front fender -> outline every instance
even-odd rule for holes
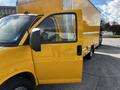
[[[23,71],[13,72],[15,73],[10,73],[5,75],[1,75],[0,78],[1,76],[0,81],[0,85],[1,85],[10,79],[15,77],[21,74],[27,73],[31,74],[34,78],[35,80],[35,84],[38,85],[38,81],[36,77],[35,73],[31,72],[33,71],[24,70],[26,71],[21,70]]]
[[[27,72],[28,72],[32,73],[36,80],[37,83],[37,81],[34,69],[34,64],[32,59],[31,48],[28,46],[20,46],[18,47],[14,47],[4,48],[0,49],[0,85],[6,81],[7,80],[11,78],[20,73]]]

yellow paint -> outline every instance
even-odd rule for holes
[[[62,5],[62,0],[56,1],[58,0],[50,0],[52,1],[46,0],[33,0],[33,2],[22,4],[18,6],[18,12],[20,13],[24,13],[25,11],[29,11],[31,13],[36,13],[36,12],[40,14],[49,13],[47,12],[62,10],[63,4]]]
[[[31,53],[31,49],[30,46],[21,46],[25,40],[25,39],[28,35],[29,34],[25,34],[18,47],[1,48],[0,51],[0,56],[1,60],[0,71],[1,71],[0,76],[0,84],[1,84],[10,78],[13,77],[18,74],[24,72],[28,72],[32,73],[36,78],[37,76],[36,83],[41,84],[59,83],[63,83],[78,82],[82,81],[82,67],[83,63],[82,54],[81,56],[77,56],[77,45],[82,45],[82,38],[80,38],[79,37],[78,42],[71,43],[55,44],[43,44],[41,49],[43,50],[40,52],[35,52],[33,49]],[[42,17],[32,28],[34,28],[40,23],[47,17],[53,13],[51,13],[50,13],[45,16]],[[71,11],[67,10],[69,11],[64,11],[60,12],[60,10],[59,13],[64,13],[73,12],[77,14],[79,13],[80,14],[82,12],[80,11]],[[78,23],[82,22],[81,17],[79,14],[78,21]],[[79,32],[79,35],[82,35],[82,32]],[[33,30],[31,28],[30,32]],[[58,13],[59,12],[54,12],[54,13]],[[80,29],[80,27],[77,28]],[[10,68],[7,68],[8,67]],[[6,69],[3,69],[4,68]]]
[[[78,44],[76,43],[66,44],[67,43],[63,44],[48,44],[44,45],[44,43],[41,48],[42,48],[42,51],[40,52],[34,52],[33,50],[33,54],[36,70],[37,76],[40,84],[57,83],[64,83],[77,82],[82,80],[82,69],[83,61],[82,56],[77,56],[76,51],[77,53],[76,49]]]
[[[19,45],[23,45],[29,34],[29,32],[26,32],[24,36],[23,34],[23,37],[20,42]]]
[[[25,11],[29,11],[31,13],[35,13],[45,15],[49,15],[50,13],[57,12],[61,10],[78,10],[82,11],[82,22],[83,20],[82,24],[77,24],[82,26],[81,27],[80,31],[87,32],[99,32],[96,34],[87,34],[83,35],[83,42],[84,40],[83,44],[83,48],[87,48],[90,44],[90,46],[94,45],[94,47],[97,47],[99,44],[99,39],[100,27],[100,23],[101,19],[100,12],[91,4],[89,0],[67,0],[69,1],[65,0],[50,0],[52,1],[46,0],[30,0],[30,2],[22,4],[19,4],[18,7],[18,12],[20,13],[24,13]],[[84,57],[89,52],[90,48],[89,48],[85,50],[84,49],[83,55],[84,53]],[[65,7],[64,5],[64,1],[65,1],[69,2],[66,4],[68,4],[68,8],[63,8]],[[81,39],[82,36],[80,35],[79,35]],[[72,1],[71,5],[70,7],[70,3]],[[71,7],[73,8],[70,8]],[[42,22],[42,19],[41,20]]]
[[[34,72],[34,67],[32,58],[31,49],[29,46],[21,46],[17,47],[8,47],[4,48],[6,47],[1,47],[0,50],[0,84],[1,84],[10,78],[20,73],[27,72],[32,73],[35,77],[36,79],[35,70]],[[37,83],[37,78],[36,81]]]
[[[41,47],[41,52],[35,52],[33,49],[33,54],[35,66],[38,79],[40,84],[44,84],[57,83],[65,83],[76,82],[80,82],[82,79],[82,74],[83,56],[77,56],[77,47],[78,45],[82,45],[82,38],[78,38],[78,41],[73,43],[69,43],[47,44],[43,44]],[[68,13],[72,12],[78,14],[76,15],[80,14],[79,15],[77,23],[81,23],[82,21],[81,11],[76,10],[72,11],[73,10],[69,10],[65,11],[60,11],[52,13],[47,14],[47,15],[42,17],[32,28],[30,31],[31,32],[33,28],[34,28],[50,15],[60,13]],[[82,37],[82,32],[79,32],[79,35],[77,36],[81,35]],[[79,25],[78,29],[82,28]],[[81,30],[77,30],[79,31]]]
[[[35,24],[29,31],[29,33],[39,24],[46,18],[52,14],[65,13],[73,12],[77,14],[77,36],[78,41],[73,43],[67,43],[47,44],[42,44],[41,47],[41,52],[36,52],[33,50],[31,50],[30,46],[24,46],[23,44],[27,37],[29,37],[27,31],[20,42],[18,47],[11,47],[7,48],[4,47],[0,48],[0,84],[1,84],[10,78],[20,73],[27,72],[29,72],[33,74],[35,78],[36,82],[36,84],[42,84],[61,83],[82,82],[83,59],[83,55],[84,57],[90,51],[90,47],[91,45],[98,46],[99,42],[99,29],[100,17],[98,11],[94,8],[88,5],[87,10],[88,8],[87,15],[86,12],[86,8],[81,9],[79,6],[77,1],[73,3],[77,3],[74,10],[67,10],[61,11],[63,8],[63,1],[61,0],[58,1],[54,0],[50,1],[46,0],[36,0],[36,2],[26,3],[28,4],[23,4],[18,6],[18,11],[23,14],[26,10],[32,13],[43,14],[45,15],[37,22]],[[81,56],[77,56],[77,47],[78,45],[82,45],[83,49],[83,51]],[[96,17],[91,16],[92,14],[96,14]]]

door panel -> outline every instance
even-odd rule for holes
[[[81,56],[77,56],[77,50],[76,52],[77,45],[73,44],[63,44],[59,45],[55,44],[50,44],[48,45],[42,45],[41,50],[42,51],[38,53],[34,52],[33,56],[34,56],[35,63],[38,77],[39,78],[39,82],[44,84],[49,83],[57,83],[74,82],[80,82],[82,77],[82,65],[83,61]]]
[[[81,43],[77,41],[77,29],[76,27],[78,22],[76,18],[76,12],[63,12],[60,14],[54,14],[49,16],[42,21],[37,27],[38,28],[39,28],[41,33],[40,34],[42,38],[41,51],[39,52],[35,52],[33,49],[33,55],[35,67],[36,73],[40,84],[57,83],[65,83],[76,82],[80,82],[82,78],[82,71],[83,59],[82,55],[78,56],[77,53],[77,47],[78,45],[82,45]],[[75,17],[71,16],[68,15],[75,15]],[[82,43],[82,39],[81,37],[81,41]],[[60,16],[61,14],[62,16],[62,17]],[[64,16],[65,14],[65,18]]]

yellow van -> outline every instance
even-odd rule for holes
[[[1,58],[0,67],[0,90],[33,90],[33,89],[36,85],[43,84],[69,83],[80,82],[82,81],[83,65],[83,57],[87,55],[88,58],[91,58],[93,54],[95,49],[100,43],[100,27],[99,29],[100,23],[100,14],[95,7],[91,6],[89,2],[91,8],[92,8],[90,16],[86,14],[84,13],[82,9],[74,10],[59,10],[61,9],[46,12],[46,13],[41,12],[41,13],[34,12],[35,14],[30,10],[28,10],[28,9],[33,6],[31,4],[37,5],[39,1],[44,1],[42,0],[35,0],[34,2],[32,1],[18,4],[18,12],[22,13],[23,10],[26,14],[16,14],[5,17],[1,19],[0,20],[0,60]],[[21,9],[20,9],[22,4],[23,5],[22,7],[26,7],[26,9],[22,8],[22,11]],[[37,11],[40,8],[36,7],[35,7]],[[84,17],[84,15],[87,15],[87,16]]]

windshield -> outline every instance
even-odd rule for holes
[[[6,44],[17,43],[20,38],[24,33],[30,26],[35,18],[35,16],[23,15],[11,15],[13,16],[8,16],[1,19],[0,20],[0,45],[2,43]]]

